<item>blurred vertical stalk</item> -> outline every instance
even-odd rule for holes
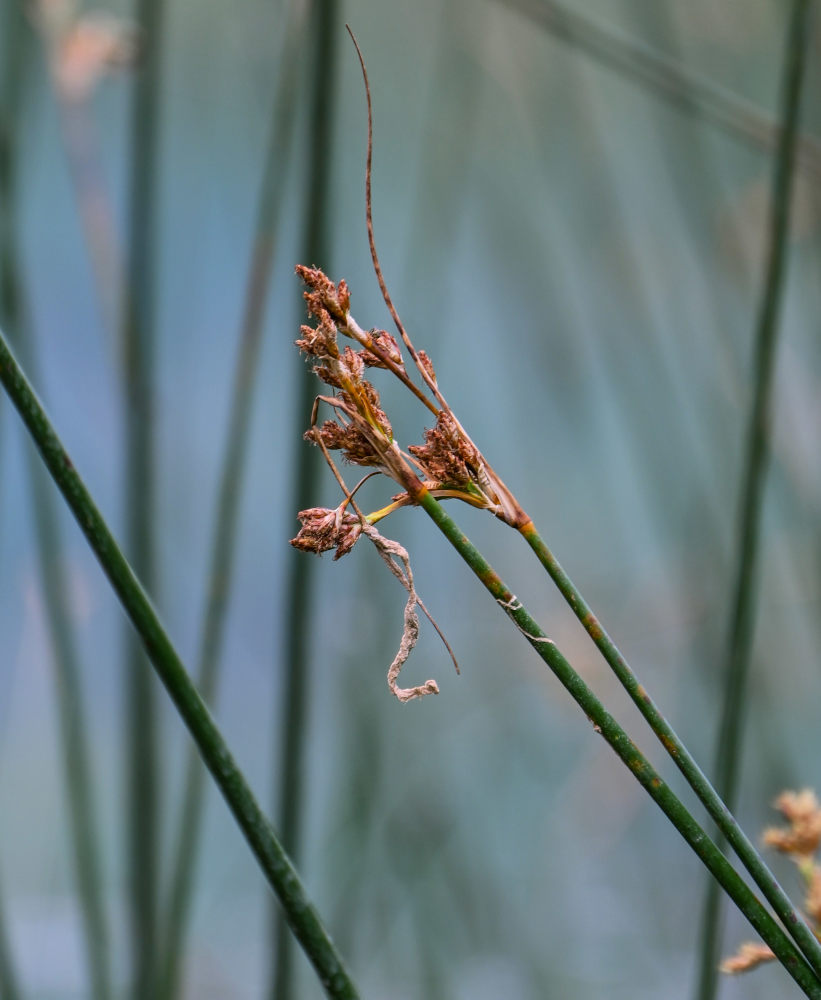
[[[0,995],[6,1000],[22,1000],[22,995],[18,986],[18,980],[6,929],[2,887],[0,883]]]
[[[157,242],[155,236],[158,125],[161,69],[162,0],[137,0],[136,18],[141,34],[141,48],[132,107],[128,220],[129,237],[123,337],[126,409],[124,485],[127,547],[134,569],[150,593],[155,589],[155,563],[153,523],[155,504],[154,408],[153,393],[155,288]],[[126,639],[126,739],[128,804],[126,830],[129,865],[131,934],[133,953],[133,1000],[143,1000],[154,995],[155,973],[158,864],[158,814],[157,729],[154,681],[144,653],[130,629]]]
[[[42,588],[53,656],[61,734],[62,754],[70,816],[77,885],[83,921],[92,995],[97,1000],[106,1000],[111,996],[108,934],[103,905],[98,843],[95,828],[91,772],[86,735],[86,719],[75,639],[71,622],[70,595],[57,516],[50,488],[33,448],[26,449]],[[20,259],[17,220],[16,150],[19,144],[22,57],[25,43],[22,13],[15,5],[8,5],[2,27],[4,75],[0,111],[0,204],[3,221],[0,243],[0,321],[16,334],[18,348],[30,371],[35,368],[35,355],[26,330],[19,264]],[[1,996],[14,989],[9,956],[5,953],[1,963],[6,971],[0,974]]]
[[[313,565],[296,552],[291,554],[285,590],[289,596],[284,610],[286,627],[283,655],[285,670],[280,700],[279,788],[276,814],[284,847],[298,863],[301,837],[303,775],[307,720],[307,695],[309,688],[309,634]],[[317,0],[312,4],[309,26],[315,33],[315,50],[306,64],[315,68],[308,130],[306,208],[303,259],[319,262],[327,268],[329,253],[330,168],[333,161],[332,142],[336,56],[341,37],[337,0]],[[272,1000],[293,1000],[295,995],[293,942],[284,916],[278,906],[273,913],[276,942],[271,972],[270,993]],[[302,447],[297,452],[295,486],[291,509],[300,510],[310,506],[317,475],[317,458],[313,449]],[[308,372],[302,371],[296,411],[299,420],[310,411],[314,394],[313,382]]]
[[[801,98],[811,6],[809,0],[794,0],[790,16],[782,83],[781,114],[783,124],[774,165],[763,290],[756,323],[753,396],[747,427],[731,612],[724,665],[724,695],[715,762],[716,790],[731,810],[736,800],[742,730],[747,705],[749,669],[754,631],[760,527],[769,450],[772,389],[780,311],[786,267],[789,220]],[[701,928],[700,967],[697,994],[699,1000],[709,1000],[716,995],[721,938],[720,928],[722,903],[718,889],[712,881],[707,888]]]
[[[205,611],[202,622],[198,659],[197,681],[202,698],[211,705],[215,700],[228,601],[232,582],[236,533],[251,415],[261,341],[295,117],[304,22],[308,0],[293,0],[286,12],[287,22],[282,33],[279,79],[272,106],[269,142],[264,164],[234,377],[228,432],[223,457],[212,542]],[[169,1000],[179,994],[193,885],[201,835],[205,770],[199,754],[193,746],[187,764],[184,796],[171,872],[173,877],[165,918],[158,997]]]

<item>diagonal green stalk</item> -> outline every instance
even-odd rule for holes
[[[807,996],[821,996],[821,982],[779,926],[732,867],[721,852],[581,678],[516,597],[447,513],[441,504],[423,488],[413,498],[425,510],[507,615],[571,695],[594,726],[660,808],[785,967]]]
[[[697,76],[683,66],[636,40],[625,37],[555,0],[497,0],[504,5],[515,10],[565,43],[577,49],[609,69],[633,81],[679,110],[708,122],[751,146],[768,152],[774,150],[782,139],[781,127],[754,105]],[[816,177],[821,176],[821,147],[817,141],[806,136],[799,136],[796,154],[798,165]]]
[[[530,520],[519,530],[629,695],[737,855],[802,951],[817,974],[821,975],[821,945],[749,839],[737,823],[730,810],[712,786],[686,747],[640,682],[620,651],[555,557],[542,540]]]
[[[274,830],[260,808],[246,780],[160,622],[147,595],[116,542],[11,351],[4,334],[0,330],[0,381],[29,431],[54,482],[58,486],[133,625],[150,660],[192,736],[206,764],[272,888],[276,892],[288,916],[289,925],[313,965],[328,996],[337,1000],[355,1000],[359,995]]]
[[[197,684],[203,699],[212,706],[216,695],[226,613],[234,568],[233,559],[251,413],[270,278],[296,108],[296,96],[305,6],[296,1],[291,8],[281,47],[283,61],[272,109],[270,138],[263,173],[234,378],[228,430],[223,457],[212,543],[205,612],[202,623],[198,657]],[[172,881],[166,913],[157,997],[169,1000],[178,995],[202,825],[205,774],[197,751],[192,747],[187,766],[184,793],[172,866]]]
[[[280,694],[279,759],[276,815],[286,850],[297,853],[302,840],[302,819],[304,795],[304,768],[310,682],[311,590],[314,573],[313,563],[294,552],[287,569],[284,648],[282,654],[284,673]],[[315,27],[314,50],[307,63],[312,68],[309,140],[306,152],[307,168],[304,241],[305,259],[328,261],[329,221],[333,214],[330,204],[330,176],[336,63],[338,14],[337,0],[316,0],[311,9],[311,22]],[[276,944],[272,952],[269,989],[272,1000],[292,1000],[295,993],[294,951],[291,938],[280,911],[272,913]],[[313,450],[302,447],[297,454],[292,509],[300,510],[310,506],[317,476],[318,462]],[[300,372],[299,399],[293,412],[301,414],[309,411],[315,391],[312,377],[304,369]]]
[[[154,319],[157,242],[155,238],[157,154],[163,0],[138,0],[135,16],[141,32],[140,65],[136,74],[131,127],[128,274],[125,293],[123,329],[125,396],[125,456],[124,483],[127,550],[133,560],[135,571],[150,591],[154,589],[155,565],[153,520],[155,507],[154,412],[153,387]],[[129,893],[133,967],[132,1000],[141,1000],[154,994],[156,973],[159,854],[159,795],[158,742],[155,683],[139,645],[129,633],[126,648],[126,746],[128,802],[127,842],[130,889]]]
[[[99,847],[96,833],[89,748],[86,737],[87,729],[79,663],[70,607],[70,594],[56,509],[41,467],[32,448],[27,455],[42,590],[53,655],[62,747],[77,885],[82,916],[92,995],[96,1000],[105,1000],[112,995],[107,924],[104,911]],[[14,153],[18,140],[21,64],[24,47],[22,12],[11,7],[3,27],[5,78],[2,85],[0,116],[0,209],[4,221],[0,235],[0,320],[17,333],[19,349],[31,370],[34,366],[34,353],[24,317],[23,292],[19,269],[17,161]]]
[[[731,808],[736,798],[742,732],[747,703],[748,681],[754,631],[760,527],[768,459],[776,346],[786,267],[789,220],[800,113],[800,107],[811,13],[810,0],[794,0],[789,20],[781,92],[782,134],[774,164],[763,290],[756,323],[753,397],[748,421],[738,527],[735,577],[723,674],[725,683],[715,762],[717,790]],[[721,944],[721,900],[712,886],[708,884],[702,921],[701,959],[698,992],[699,1000],[710,1000],[717,992],[716,966]]]

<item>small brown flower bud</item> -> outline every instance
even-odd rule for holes
[[[418,350],[417,355],[419,363],[435,385],[436,382],[436,374],[432,363],[427,353],[423,350]]]
[[[361,533],[361,523],[357,517],[340,509],[312,508],[299,512],[298,516],[302,526],[297,536],[289,543],[300,550],[319,554],[332,548],[337,548],[334,558],[337,559],[349,552]]]

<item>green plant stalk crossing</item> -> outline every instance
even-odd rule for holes
[[[96,829],[93,789],[80,665],[69,605],[70,586],[66,574],[57,512],[47,477],[32,447],[25,447],[44,606],[52,652],[63,764],[65,774],[75,878],[79,897],[91,992],[93,1000],[107,1000],[112,995],[108,934],[103,897],[99,840]],[[27,37],[24,12],[9,4],[0,27],[0,37],[4,42],[1,62],[5,70],[0,91],[0,259],[0,321],[16,334],[20,352],[28,359],[28,366],[33,369],[35,353],[25,309],[21,276],[18,223],[19,189],[17,185],[21,88],[24,61],[32,39]],[[0,997],[16,995],[16,987],[0,972]]]
[[[772,392],[780,311],[786,272],[789,220],[800,115],[800,105],[810,31],[811,3],[807,0],[793,0],[790,10],[781,87],[781,118],[783,125],[774,164],[763,287],[756,320],[753,397],[747,425],[731,614],[723,666],[724,688],[715,759],[716,788],[724,801],[732,808],[736,798],[743,724],[746,712],[748,684],[754,629],[759,540],[769,448]],[[706,889],[701,931],[701,959],[697,997],[701,1000],[712,1000],[717,990],[717,960],[721,944],[721,899],[710,883]]]
[[[674,730],[640,682],[618,648],[530,521],[519,530],[633,701],[713,819],[816,972],[821,976],[821,945],[755,848]]]
[[[304,29],[305,9],[298,3],[291,6],[281,48],[282,65],[272,108],[269,143],[263,172],[235,371],[227,438],[222,463],[204,613],[198,654],[197,683],[204,700],[211,705],[216,697],[226,614],[233,576],[235,542],[248,439],[271,270],[276,246],[276,234],[284,193],[287,164],[297,106],[298,71],[301,52],[300,37]],[[169,890],[158,986],[159,1000],[171,1000],[177,995],[182,968],[191,897],[202,829],[204,774],[197,750],[192,747],[186,770],[185,786],[172,868],[172,884]]]
[[[283,640],[281,690],[279,696],[280,733],[275,813],[285,848],[297,856],[302,838],[305,789],[304,777],[311,682],[310,646],[312,606],[310,598],[315,574],[315,564],[294,551],[287,564],[285,584],[285,622]],[[333,126],[335,118],[338,14],[338,0],[312,0],[309,12],[310,21],[318,26],[303,57],[310,69],[309,132],[304,154],[307,159],[304,198],[304,259],[326,261],[329,253],[331,221],[334,215],[331,199],[331,168],[333,161]],[[271,915],[276,946],[272,951],[268,995],[272,1000],[294,1000],[297,990],[294,946],[280,911]],[[300,447],[295,462],[292,503],[296,511],[310,506],[318,475],[319,459],[312,448]],[[315,393],[314,378],[300,365],[295,415],[309,411]]]
[[[314,906],[308,898],[299,877],[232,756],[220,732],[183,665],[148,598],[71,461],[32,388],[15,359],[3,334],[0,330],[0,381],[29,431],[53,479],[63,495],[138,634],[150,660],[197,745],[206,764],[265,875],[283,905],[292,930],[315,969],[327,995],[334,1000],[357,1000],[359,995]]]
[[[785,967],[808,997],[821,997],[821,983],[780,927],[617,722],[608,712],[559,650],[435,498],[423,488],[413,499],[425,510],[492,596],[582,709],[588,718],[664,813]]]

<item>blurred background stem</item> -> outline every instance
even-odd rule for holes
[[[156,238],[158,153],[163,13],[163,0],[138,0],[135,14],[140,33],[140,56],[135,76],[131,126],[128,218],[129,240],[124,310],[125,454],[124,485],[127,551],[144,586],[156,597],[154,514],[156,509],[154,434],[154,353],[158,243]],[[128,804],[126,830],[130,887],[131,935],[133,969],[132,1000],[145,1000],[155,994],[159,834],[158,729],[155,702],[155,682],[139,644],[129,629],[126,639],[126,744]]]
[[[284,846],[298,862],[305,839],[302,824],[305,754],[308,732],[308,694],[311,683],[309,640],[311,636],[311,591],[314,573],[313,562],[292,551],[288,560],[284,622],[283,681],[279,693],[279,726],[274,729],[281,734],[274,773],[277,777],[276,814]],[[308,21],[313,39],[313,50],[306,62],[312,73],[306,155],[305,224],[302,258],[330,270],[330,228],[332,217],[330,181],[333,164],[333,131],[337,56],[342,37],[337,0],[314,0]],[[296,993],[293,943],[281,911],[277,907],[272,914],[276,946],[272,953],[269,993],[272,1000],[294,1000]],[[314,449],[299,446],[295,460],[294,493],[290,507],[295,512],[311,505],[317,479],[318,457]],[[315,390],[312,374],[300,365],[295,417],[300,425],[310,411]]]
[[[103,904],[101,865],[102,854],[97,837],[85,708],[76,639],[72,623],[71,590],[56,510],[49,484],[32,447],[26,452],[45,615],[51,643],[60,726],[62,756],[78,893],[82,917],[91,988],[94,1000],[107,1000],[111,995],[111,982],[108,927]],[[4,75],[0,108],[0,211],[3,223],[0,238],[0,322],[13,332],[20,354],[29,370],[35,370],[35,353],[25,307],[21,275],[18,218],[17,159],[21,114],[23,53],[28,50],[28,33],[20,10],[14,5],[7,5],[2,28]]]
[[[754,633],[760,534],[772,417],[772,392],[780,314],[787,259],[790,212],[802,89],[811,10],[810,0],[793,0],[789,18],[781,90],[782,131],[774,164],[766,242],[765,272],[755,331],[753,369],[753,392],[746,431],[736,544],[735,565],[731,609],[723,669],[724,691],[715,760],[716,789],[731,810],[736,801],[743,725],[747,703],[749,670]],[[712,882],[707,887],[701,929],[700,966],[697,996],[702,1000],[715,997],[718,984],[718,961],[721,949],[721,899]]]
[[[7,1000],[22,1000],[22,994],[18,985],[18,980],[6,926],[2,882],[0,882],[0,995]]]
[[[262,812],[248,784],[165,631],[145,591],[122,552],[68,455],[0,329],[0,381],[35,443],[53,481],[57,485],[119,599],[155,669],[197,745],[206,764],[272,888],[279,897],[291,928],[313,965],[328,996],[340,1000],[356,1000],[358,994],[337,951],[269,821]]]
[[[198,658],[197,683],[203,699],[213,706],[216,697],[225,623],[233,573],[236,534],[252,408],[272,268],[274,260],[295,117],[307,0],[295,0],[286,6],[283,29],[279,38],[280,64],[277,87],[272,104],[269,141],[262,176],[235,369],[229,421],[222,462],[212,539],[206,601],[201,628]],[[162,937],[162,962],[158,995],[166,1000],[178,996],[184,964],[185,941],[202,829],[205,770],[194,747],[188,758],[183,798],[171,869],[172,879]]]
[[[639,41],[623,36],[554,0],[497,0],[520,13],[560,40],[685,112],[705,120],[754,147],[773,152],[782,140],[781,124],[773,121],[754,105],[695,75],[689,70]],[[796,162],[816,177],[821,177],[821,146],[815,139],[797,135]]]

